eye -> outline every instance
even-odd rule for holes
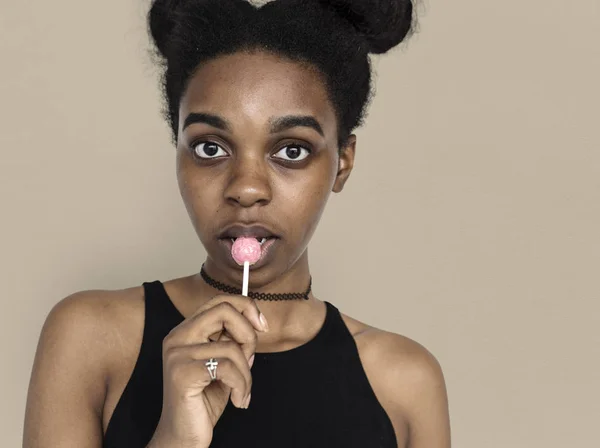
[[[284,147],[275,154],[274,157],[289,161],[300,161],[305,159],[310,155],[311,151],[306,148],[296,144],[292,144]]]
[[[229,155],[228,153],[216,143],[212,142],[199,142],[192,145],[191,146],[194,151],[195,155],[199,158],[204,159],[211,159]]]

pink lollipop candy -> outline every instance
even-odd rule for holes
[[[240,265],[244,267],[243,277],[242,296],[248,296],[249,272],[249,265],[255,263],[260,259],[261,253],[261,247],[256,238],[240,237],[235,240],[235,241],[232,247],[231,253],[234,260]]]
[[[243,265],[246,261],[250,264],[254,264],[260,259],[261,253],[261,247],[256,238],[240,237],[235,240],[235,241],[232,247],[231,252],[233,258],[239,265]]]

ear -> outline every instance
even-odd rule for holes
[[[338,169],[332,191],[336,193],[341,192],[353,168],[356,148],[356,135],[351,134],[348,139],[344,147],[340,150],[338,162]]]

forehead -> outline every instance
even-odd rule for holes
[[[323,77],[314,69],[306,65],[263,52],[237,53],[216,58],[202,65],[191,78],[180,105],[180,118],[191,112],[204,111],[220,114],[233,122],[247,120],[258,122],[267,122],[271,117],[289,115],[311,115],[318,119],[324,127],[335,126],[335,113],[328,97]]]

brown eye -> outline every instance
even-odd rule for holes
[[[310,155],[310,151],[307,149],[299,145],[289,145],[284,147],[275,154],[274,157],[289,161],[299,161],[303,160]]]
[[[192,147],[196,156],[203,159],[210,159],[224,156],[229,155],[219,145],[213,142],[203,142],[192,145]]]

